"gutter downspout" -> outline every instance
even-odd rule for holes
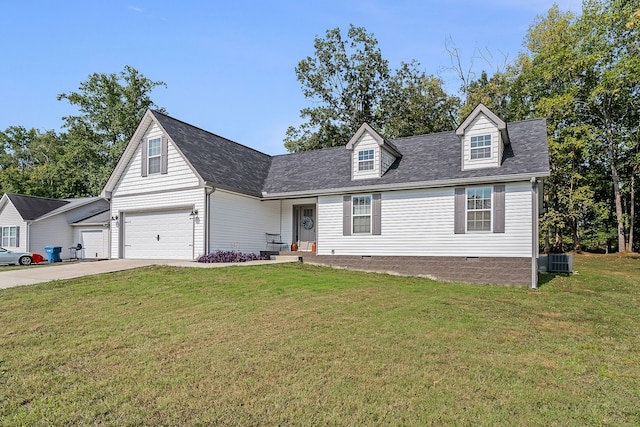
[[[539,241],[538,232],[538,212],[539,208],[538,203],[538,183],[536,177],[531,178],[532,216],[532,231],[531,264],[531,289],[537,289],[538,285],[538,239]]]
[[[31,221],[25,221],[26,228],[25,239],[26,239],[25,252],[29,252],[31,251],[30,246],[31,248],[30,239],[30,229]]]
[[[211,232],[210,228],[211,224],[210,218],[211,216],[210,212],[211,204],[211,196],[215,191],[215,187],[206,187],[205,194],[205,221],[204,230],[205,228],[205,246],[204,250],[206,256],[210,251],[210,238]]]

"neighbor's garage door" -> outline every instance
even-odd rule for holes
[[[193,259],[193,222],[189,215],[191,210],[185,210],[144,212],[134,212],[125,214],[124,228],[123,232],[124,238],[123,257],[131,259]]]
[[[80,230],[80,242],[83,247],[83,252],[78,253],[78,257],[79,256],[83,258],[105,258],[104,245],[103,230]]]

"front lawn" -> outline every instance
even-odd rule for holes
[[[211,269],[155,267],[51,283],[0,290],[0,425],[353,425],[588,425],[635,426],[640,424],[640,258],[584,255],[575,257],[576,276],[544,275],[539,291],[506,287],[439,283],[428,280],[292,264]]]

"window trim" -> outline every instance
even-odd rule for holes
[[[7,248],[14,248],[18,247],[18,226],[2,226],[0,229],[0,246]],[[9,230],[9,234],[5,237],[5,230]],[[11,231],[13,228],[14,232],[12,236],[10,231]],[[5,239],[8,241],[5,243]],[[11,244],[12,240],[14,244]]]
[[[495,189],[491,186],[476,186],[465,188],[465,233],[493,233],[494,211],[494,197]],[[489,216],[489,220],[488,229],[482,229],[480,230],[476,229],[470,230],[469,225],[470,221],[469,214],[473,212],[488,212]],[[489,203],[489,207],[476,208],[472,209],[469,208],[470,194],[472,192],[476,193],[480,191],[489,191],[489,195],[488,199]],[[473,220],[476,224],[485,221],[479,220]],[[488,200],[483,198],[479,200]]]
[[[358,150],[358,172],[364,172],[373,171],[375,168],[375,150],[373,149]]]
[[[470,160],[478,160],[491,159],[492,155],[491,151],[492,147],[492,134],[484,134],[482,135],[475,135],[470,137]]]
[[[351,196],[351,218],[350,222],[352,235],[369,235],[373,234],[373,198],[371,194],[360,194]],[[369,217],[369,231],[365,232],[355,230],[355,224],[354,222],[356,217],[359,218]],[[356,199],[368,199],[369,212],[364,214],[361,213],[357,214],[355,212],[356,207],[362,205],[357,205],[355,202]]]
[[[153,138],[149,138],[147,141],[147,148],[146,146],[147,152],[147,172],[150,176],[150,174],[160,174],[162,171],[162,137],[157,137]],[[152,143],[157,143],[158,144],[157,148],[158,150],[158,154],[151,155]],[[157,171],[151,169],[151,163],[152,159],[158,159],[157,166]]]

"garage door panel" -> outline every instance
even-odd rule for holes
[[[193,259],[193,222],[190,216],[190,210],[176,210],[174,211],[135,212],[125,214],[124,229],[124,257],[140,259]]]
[[[78,255],[83,258],[104,258],[105,254],[103,253],[104,249],[104,239],[102,230],[82,230],[80,233],[80,243],[82,244],[83,248]]]

